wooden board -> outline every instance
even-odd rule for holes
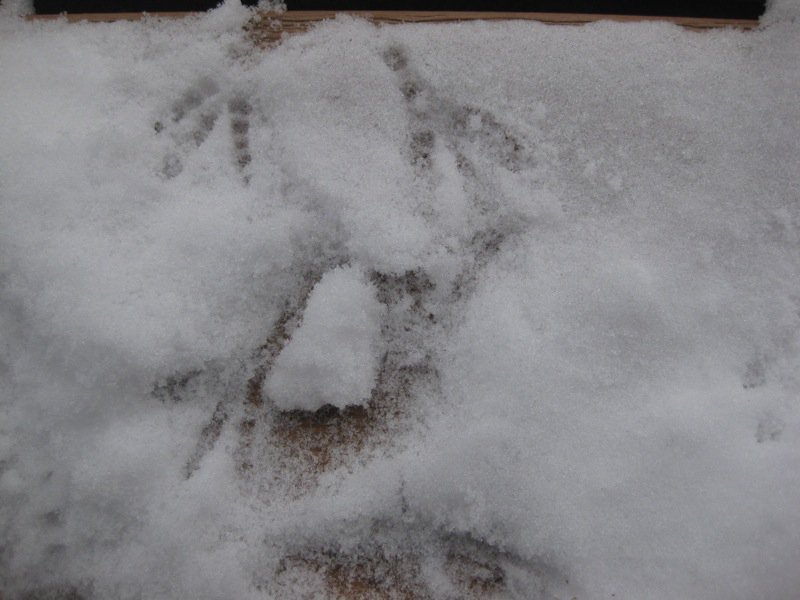
[[[340,13],[333,11],[288,11],[281,13],[261,12],[246,28],[259,44],[269,44],[280,40],[283,35],[304,32],[315,24],[340,14],[348,14],[383,24],[418,23],[444,23],[479,20],[490,21],[524,20],[556,25],[580,25],[605,20],[620,22],[654,21],[674,23],[690,29],[701,30],[724,27],[751,29],[758,26],[757,20],[638,16],[554,13],[463,12],[407,11],[351,11]],[[39,15],[28,18],[39,20],[65,18],[70,22],[105,22],[123,20],[138,20],[147,15],[156,18],[181,18],[200,13],[99,13],[95,14]]]

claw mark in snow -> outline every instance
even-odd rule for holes
[[[253,107],[247,97],[241,94],[225,94],[213,79],[205,78],[186,90],[170,109],[168,118],[156,121],[154,127],[156,134],[168,133],[175,147],[167,153],[162,161],[161,174],[168,179],[176,177],[183,171],[186,158],[203,145],[214,130],[226,103],[230,130],[233,162],[241,172],[249,165],[252,160],[249,137]],[[245,184],[249,183],[249,178],[246,174],[243,180]]]

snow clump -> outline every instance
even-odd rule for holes
[[[367,402],[376,380],[380,361],[381,319],[386,308],[378,302],[374,287],[356,267],[346,266],[337,268],[325,274],[312,291],[301,325],[278,358],[264,392],[280,410],[316,410],[327,404],[340,408]]]

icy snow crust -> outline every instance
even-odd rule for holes
[[[250,13],[230,4],[198,20],[103,24],[25,23],[6,11],[0,21],[0,594],[5,598],[238,598],[354,597],[368,582],[376,597],[457,598],[796,598],[800,585],[800,178],[800,34],[796,3],[781,2],[762,30],[695,33],[664,24],[600,24],[568,29],[528,23],[379,27],[341,17],[269,51],[253,51],[241,30]],[[305,378],[300,364],[319,366],[323,343],[354,351]],[[309,415],[280,408],[315,408],[325,401],[337,405]],[[343,381],[322,381],[337,370]]]

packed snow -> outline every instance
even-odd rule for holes
[[[800,6],[796,0],[774,1],[758,29],[694,32],[664,23],[599,23],[572,28],[525,22],[386,26],[342,16],[267,49],[256,48],[242,29],[254,13],[231,2],[197,18],[101,24],[25,21],[23,2],[0,5],[0,596],[5,599],[272,598],[743,599],[796,600],[800,595],[800,67]]]
[[[306,304],[302,322],[275,362],[264,391],[278,409],[315,411],[328,404],[342,409],[349,405],[363,404],[368,399],[376,383],[381,353],[381,322],[385,307],[378,302],[374,288],[356,268],[349,266],[328,271],[314,288]]]

